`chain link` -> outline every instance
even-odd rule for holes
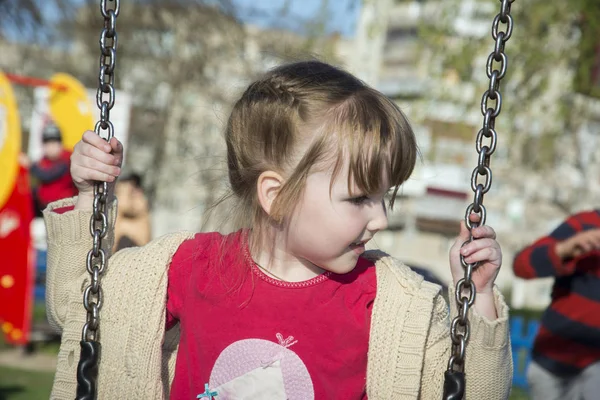
[[[95,182],[94,189],[93,213],[90,222],[90,231],[93,241],[92,249],[88,253],[86,261],[86,267],[91,279],[90,284],[85,288],[83,296],[83,304],[87,314],[86,322],[82,332],[82,340],[86,342],[96,341],[99,327],[99,317],[103,302],[103,293],[101,285],[101,280],[107,264],[106,252],[102,247],[102,241],[106,236],[109,228],[106,205],[107,200],[108,186],[107,182]],[[100,9],[105,22],[100,37],[100,47],[101,53],[100,57],[99,82],[96,98],[96,102],[100,112],[100,119],[96,124],[94,129],[97,134],[109,142],[114,135],[114,127],[110,119],[110,112],[115,103],[114,72],[116,61],[117,34],[116,29],[116,20],[120,11],[119,0],[101,0]]]
[[[504,51],[505,45],[512,35],[513,29],[513,19],[510,14],[511,6],[514,0],[498,0],[502,2],[500,11],[493,20],[491,33],[495,42],[494,50],[488,57],[486,68],[487,75],[490,80],[488,89],[484,92],[481,102],[481,110],[483,117],[483,127],[478,133],[476,139],[476,149],[478,153],[478,163],[473,171],[471,179],[471,188],[474,193],[474,200],[466,209],[464,220],[469,230],[485,224],[487,213],[483,201],[484,195],[490,190],[492,183],[492,171],[490,167],[491,155],[495,152],[497,143],[497,133],[495,129],[495,121],[501,111],[502,103],[502,96],[499,90],[501,80],[505,77],[508,61]],[[456,283],[455,301],[458,307],[458,314],[451,322],[450,333],[452,344],[451,355],[448,364],[448,371],[455,371],[464,370],[464,362],[466,346],[470,335],[470,326],[468,318],[469,308],[475,303],[476,289],[472,277],[472,273],[477,267],[479,263],[469,264],[461,254],[461,263],[464,269],[464,277]],[[479,215],[479,221],[475,223],[469,220],[472,213]],[[463,243],[463,247],[473,240],[472,234],[470,239]]]

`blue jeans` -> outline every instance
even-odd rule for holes
[[[548,371],[533,361],[529,365],[527,372],[527,379],[532,400],[591,400],[600,399],[600,362],[591,365],[578,374],[573,376],[565,377],[558,376]]]

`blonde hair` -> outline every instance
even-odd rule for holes
[[[282,221],[292,213],[303,191],[307,176],[317,168],[334,167],[333,181],[349,158],[348,185],[354,182],[359,190],[368,195],[382,189],[382,171],[386,171],[394,190],[390,203],[391,208],[399,186],[408,179],[413,170],[418,152],[415,136],[405,116],[390,99],[345,71],[319,61],[305,61],[280,66],[270,71],[249,86],[234,106],[226,126],[227,161],[231,194],[238,204],[232,208],[233,225],[236,229],[249,228],[253,230],[252,251],[264,248],[264,235],[267,224]],[[271,215],[267,215],[259,203],[256,186],[259,176],[266,171],[275,171],[284,177],[285,181],[272,206]]]

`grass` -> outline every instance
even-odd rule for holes
[[[38,372],[21,370],[7,367],[0,366],[0,400],[48,400],[50,393],[54,374],[51,372]]]
[[[509,399],[510,400],[529,400],[530,398],[526,391],[522,389],[518,388],[513,388],[511,395]]]
[[[0,366],[0,400],[47,400],[50,396],[54,372],[49,372],[31,371],[12,367]],[[52,342],[46,343],[36,343],[35,350],[50,354],[58,354],[59,343]],[[38,323],[46,321],[45,307],[43,303],[35,303],[33,310],[33,322]],[[4,342],[3,335],[0,335],[0,351],[13,347]]]

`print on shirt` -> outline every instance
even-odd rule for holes
[[[314,400],[314,390],[312,381],[305,365],[298,355],[289,348],[297,342],[292,335],[286,339],[279,332],[277,336],[278,343],[260,339],[247,339],[236,342],[230,345],[219,355],[211,373],[209,387],[217,393],[216,399],[221,400]]]

